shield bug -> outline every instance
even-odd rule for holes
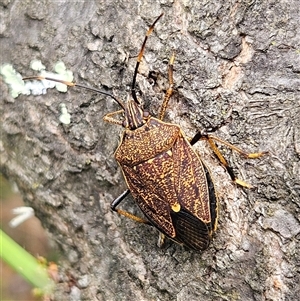
[[[217,147],[214,141],[222,143],[248,158],[258,158],[265,152],[249,154],[234,146],[212,135],[205,135],[198,132],[190,141],[186,136],[183,131],[178,125],[169,123],[163,121],[169,100],[173,91],[173,73],[174,53],[171,57],[168,70],[169,86],[165,95],[158,119],[152,116],[144,110],[136,94],[135,86],[139,66],[142,59],[147,40],[157,22],[163,15],[162,13],[148,29],[138,56],[133,77],[131,89],[131,97],[124,103],[112,95],[93,88],[74,83],[42,77],[34,77],[34,79],[45,79],[57,81],[70,86],[76,86],[95,91],[113,98],[122,109],[115,112],[111,112],[104,116],[104,120],[124,127],[124,131],[114,157],[120,166],[128,189],[111,203],[111,209],[138,222],[146,223],[154,226],[164,235],[178,243],[195,250],[203,250],[207,248],[217,227],[218,213],[218,199],[213,180],[208,169],[192,146],[201,139],[207,140],[218,158],[228,171],[233,181],[245,187],[251,186],[236,178],[231,169]],[[116,207],[131,193],[146,219],[138,217]],[[123,119],[118,119],[114,116],[123,114]]]

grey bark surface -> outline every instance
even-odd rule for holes
[[[106,113],[120,109],[111,99],[78,88],[70,89],[65,94],[52,90],[41,96],[20,96],[14,100],[1,80],[1,172],[16,182],[27,204],[33,207],[37,216],[60,247],[65,259],[60,264],[61,281],[54,296],[54,300],[167,300],[188,301],[209,300],[298,300],[300,293],[299,200],[300,190],[300,44],[300,17],[298,0],[284,1],[167,1],[10,1],[1,1],[1,63],[11,63],[23,75],[33,75],[28,63],[33,59],[40,59],[49,69],[61,59],[74,74],[77,82],[102,89],[126,100],[131,82],[137,55],[148,27],[161,12],[165,13],[149,39],[137,83],[146,108],[155,116],[159,109],[167,84],[167,64],[172,51],[176,52],[174,71],[176,89],[165,120],[181,125],[187,136],[192,137],[198,130],[221,126],[214,134],[250,152],[269,150],[271,154],[255,160],[245,159],[226,149],[222,149],[238,177],[252,184],[256,188],[249,190],[234,186],[206,143],[199,143],[195,146],[212,173],[220,197],[219,226],[214,239],[209,248],[202,253],[195,253],[169,241],[163,250],[156,246],[157,232],[153,227],[139,225],[110,211],[110,202],[127,188],[113,155],[123,128],[102,121]],[[71,125],[62,125],[59,121],[60,103],[65,103],[71,116]],[[122,204],[122,208],[143,216],[130,197]],[[77,281],[66,291],[69,274]],[[149,78],[149,71],[155,72],[157,80]]]

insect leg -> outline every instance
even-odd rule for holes
[[[132,96],[134,101],[138,104],[139,104],[139,102],[137,98],[136,93],[135,87],[138,70],[138,69],[144,53],[146,43],[148,38],[152,32],[158,20],[162,17],[163,13],[161,15],[160,14],[149,28],[144,39],[140,52],[139,52],[135,68],[132,84],[131,91]]]
[[[162,234],[164,233],[159,232],[159,236],[158,238],[157,245],[160,249],[161,248],[164,246],[166,238],[166,235]]]
[[[104,121],[115,124],[123,126],[121,125],[123,125],[123,121],[113,118],[113,116],[124,112],[124,110],[117,110],[119,111],[111,112],[107,113],[103,118]]]
[[[159,117],[160,120],[163,120],[167,107],[169,100],[173,92],[174,83],[173,76],[173,66],[175,58],[175,56],[174,51],[170,59],[169,64],[168,74],[169,80],[169,86],[164,97],[163,103],[160,110]]]
[[[191,145],[194,145],[197,141],[202,140],[206,140],[209,144],[221,163],[222,163],[228,172],[232,180],[236,183],[240,185],[248,188],[252,188],[253,187],[249,184],[237,178],[234,174],[232,167],[229,166],[228,163],[224,157],[221,153],[214,141],[216,141],[225,145],[238,153],[246,158],[252,158],[250,159],[258,158],[268,153],[269,152],[249,153],[248,153],[237,147],[215,136],[211,135],[203,134],[199,132],[190,140]]]
[[[208,140],[213,140],[223,144],[235,151],[239,153],[241,155],[246,158],[255,159],[260,157],[268,153],[267,151],[256,153],[248,153],[237,147],[215,136],[211,135],[206,135],[208,136],[203,139]]]
[[[125,191],[113,201],[112,201],[111,205],[111,209],[119,214],[129,218],[137,222],[138,222],[146,224],[150,224],[150,222],[149,221],[136,216],[126,211],[121,210],[116,208],[130,193],[130,190],[128,189]]]

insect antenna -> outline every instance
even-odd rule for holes
[[[71,87],[75,87],[74,86],[82,88],[104,95],[108,96],[115,100],[120,106],[124,111],[125,109],[125,107],[122,101],[118,99],[112,95],[108,93],[92,87],[90,87],[80,84],[73,82],[66,81],[58,79],[51,78],[42,76],[34,76],[30,77],[25,77],[21,79],[24,80],[47,80],[56,82],[64,84]]]
[[[140,52],[139,52],[135,68],[132,84],[131,93],[134,100],[137,104],[141,104],[140,103],[137,98],[135,88],[137,75],[139,66],[143,56],[145,48],[146,43],[149,36],[152,32],[157,22],[163,15],[163,14],[164,13],[160,14],[149,28],[145,36]]]

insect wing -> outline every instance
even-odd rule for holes
[[[177,196],[180,201],[181,209],[179,212],[171,212],[172,221],[176,231],[176,239],[192,249],[202,250],[207,248],[212,236],[213,229],[217,219],[217,198],[212,180],[208,170],[188,141],[184,137],[182,132],[182,136],[178,138],[173,148],[174,158],[179,158],[173,162],[176,164],[175,174],[175,186],[177,190]]]
[[[149,160],[135,166],[134,167],[122,166],[123,173],[129,188],[133,197],[136,201],[140,208],[152,224],[156,227],[163,233],[170,237],[174,238],[176,234],[170,214],[170,202],[174,202],[176,199],[176,193],[174,189],[174,178],[172,177],[173,165],[173,160],[167,152],[164,152],[159,155]],[[162,175],[157,178],[157,174]]]
[[[173,148],[174,164],[175,166],[173,174],[175,181],[175,187],[177,194],[177,198],[180,202],[181,206],[205,223],[211,223],[210,194],[206,172],[208,172],[204,165],[195,151],[185,137],[182,132],[181,135],[176,141]]]
[[[175,240],[181,243],[192,249],[197,250],[203,250],[207,248],[211,239],[211,233],[210,226],[204,223],[189,212],[183,208],[178,212],[171,212],[172,221],[176,232],[176,236]]]

